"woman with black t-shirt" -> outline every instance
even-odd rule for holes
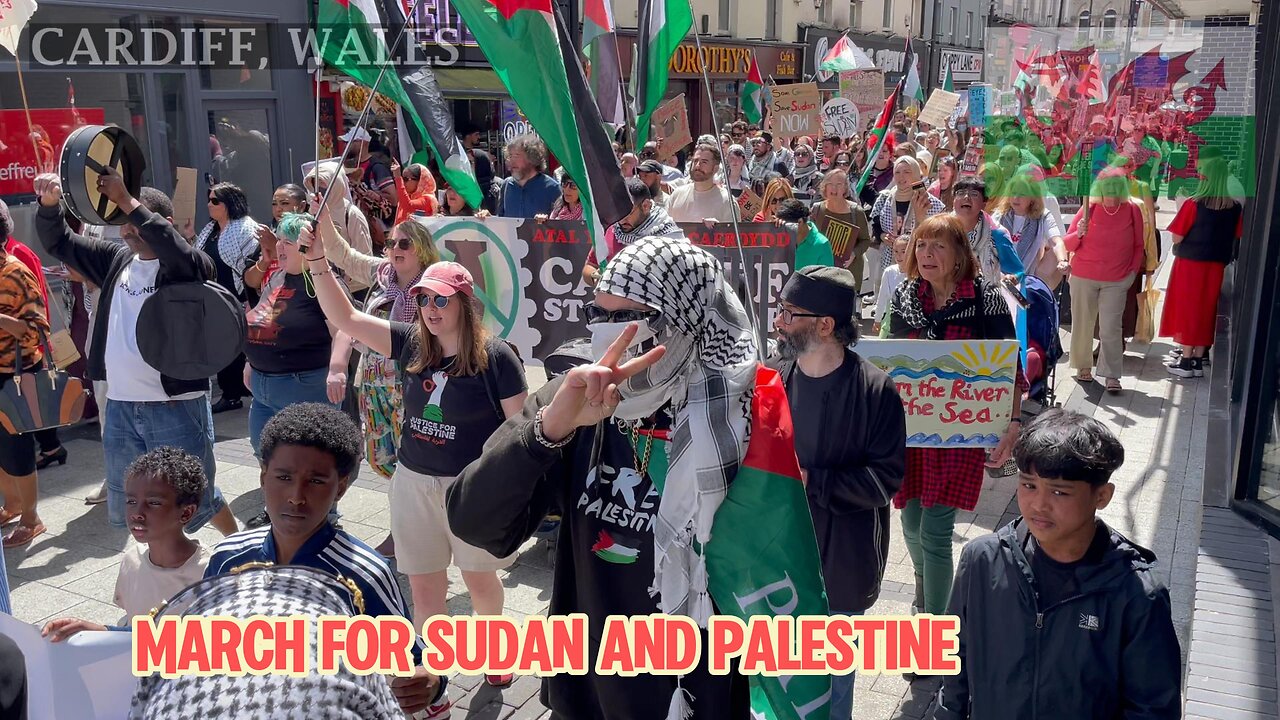
[[[416,626],[435,614],[447,614],[448,566],[456,564],[471,595],[473,610],[480,615],[500,615],[503,611],[503,588],[496,572],[511,565],[515,555],[500,559],[477,547],[462,542],[451,532],[445,512],[445,492],[465,467],[480,457],[485,441],[509,417],[520,413],[528,393],[522,363],[509,345],[489,335],[483,327],[470,273],[461,264],[441,261],[430,266],[409,292],[419,310],[413,323],[389,321],[356,310],[331,275],[325,272],[328,262],[319,243],[311,242],[308,230],[300,244],[312,246],[305,256],[316,278],[316,294],[328,318],[337,328],[376,352],[396,359],[402,375],[403,421],[397,466],[390,486],[391,529],[397,551],[398,569],[409,576]],[[512,675],[488,676],[490,685],[501,686],[512,682]]]
[[[243,274],[251,266],[259,248],[257,239],[258,225],[249,215],[249,203],[244,191],[234,184],[225,182],[212,185],[207,198],[207,208],[211,219],[197,237],[196,246],[202,250],[213,260],[216,270],[216,282],[243,302],[246,298]],[[242,408],[243,397],[249,393],[242,380],[245,363],[245,354],[240,354],[225,368],[217,373],[217,381],[222,396],[212,409],[214,413]]]
[[[304,259],[298,247],[299,233],[312,222],[312,215],[291,212],[283,217],[277,230],[278,244],[276,249],[280,269],[264,284],[261,301],[247,314],[248,332],[245,350],[250,370],[247,382],[254,393],[249,414],[250,437],[254,453],[258,453],[262,429],[275,414],[292,404],[307,402],[333,403],[327,393],[327,383],[330,373],[346,374],[349,345],[342,343],[336,353],[334,339],[338,333],[326,320],[309,277],[304,272]]]

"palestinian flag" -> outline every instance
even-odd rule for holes
[[[752,426],[747,453],[714,519],[711,541],[705,546],[709,589],[719,611],[747,621],[755,616],[788,616],[827,615],[829,610],[813,524],[795,450],[792,417],[779,373],[761,366],[757,371],[756,388],[752,402]],[[830,677],[825,675],[798,675],[787,677],[749,676],[753,717],[775,720],[828,717]]]
[[[925,99],[919,73],[919,58],[914,52],[910,36],[906,42],[906,54],[904,66],[907,70],[903,80],[903,100],[911,99],[923,105]]]
[[[627,124],[627,117],[613,15],[610,0],[585,0],[582,34],[582,46],[587,55],[590,66],[590,84],[603,120],[616,128]]]
[[[855,196],[860,194],[869,179],[870,173],[883,146],[886,134],[893,117],[898,100],[903,91],[905,77],[886,100],[881,112],[872,128],[867,141],[871,145],[866,165],[855,188]]]
[[[944,76],[942,85],[942,89],[947,92],[954,92],[952,69],[950,65],[947,65],[944,70]]]
[[[554,0],[453,0],[453,5],[526,118],[580,189],[585,221],[593,236],[598,257],[606,257],[603,229],[624,217],[633,208],[614,156],[611,143],[585,77],[578,52],[554,8]]]
[[[663,101],[667,90],[670,58],[693,25],[693,17],[688,0],[642,0],[639,11],[639,27],[637,33],[637,86],[635,98],[636,110],[636,148],[643,146],[650,138],[651,116]],[[521,0],[525,2],[535,2],[540,0]]]
[[[844,34],[830,50],[820,63],[819,70],[830,72],[873,69],[876,67],[873,60]]]
[[[740,103],[744,116],[748,123],[759,124],[763,118],[764,96],[764,84],[758,64],[753,52],[746,81],[743,86]]]
[[[412,161],[426,163],[428,147],[438,159],[443,178],[473,207],[480,207],[482,195],[462,146],[456,135],[448,103],[443,103],[430,68],[425,66],[413,71],[391,57],[387,39],[394,44],[406,22],[405,12],[399,0],[382,0],[381,7],[372,0],[319,0],[316,19],[317,45],[325,63],[373,90],[384,62],[393,62],[395,72],[388,72],[376,89],[397,103],[400,118],[401,144],[412,150]]]
[[[591,550],[598,558],[614,564],[632,564],[636,562],[639,552],[638,548],[632,548],[617,542],[607,531],[601,530],[598,535],[597,542],[592,546]]]

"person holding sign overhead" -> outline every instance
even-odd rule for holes
[[[947,340],[998,340],[1015,338],[1014,322],[997,284],[983,277],[960,220],[950,214],[924,220],[915,230],[903,270],[906,277],[892,297],[888,322],[882,326],[882,336],[906,339]],[[951,539],[957,510],[973,510],[982,488],[984,466],[1000,467],[1007,461],[1021,426],[1020,415],[1021,397],[1028,386],[1020,370],[1015,385],[1012,420],[987,463],[982,448],[908,448],[905,481],[892,502],[902,511],[903,533],[916,575],[915,609],[925,613],[942,614],[946,609],[953,576]]]

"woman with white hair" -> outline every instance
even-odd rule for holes
[[[910,235],[914,228],[926,219],[945,211],[945,207],[939,199],[928,192],[920,164],[913,154],[897,157],[893,163],[893,182],[877,196],[870,216],[873,237],[880,243],[880,263],[871,263],[870,274],[873,285],[873,299],[878,293],[880,279],[885,269],[893,264],[893,239],[903,235]]]

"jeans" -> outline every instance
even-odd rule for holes
[[[260,457],[260,442],[263,429],[269,420],[282,410],[293,404],[312,402],[336,405],[328,400],[326,389],[328,369],[322,368],[316,370],[296,373],[266,374],[252,369],[251,378],[251,390],[253,397],[249,414],[250,439],[255,455]]]
[[[224,498],[215,485],[214,429],[208,394],[189,400],[154,402],[111,401],[106,403],[103,438],[107,475],[108,522],[112,527],[126,527],[124,480],[127,468],[139,456],[161,446],[175,447],[200,458],[208,479],[196,513],[186,527],[187,532],[196,531],[226,506]]]
[[[943,505],[934,505],[925,509],[918,499],[912,499],[900,510],[904,538],[918,579],[922,578],[924,603],[923,612],[933,614],[944,614],[949,600],[954,570],[952,563],[952,536],[955,520],[956,508]]]
[[[829,720],[852,720],[853,694],[856,677],[855,671],[845,675],[834,675],[830,676],[831,688],[831,696],[829,706]],[[855,617],[862,616],[865,612],[841,612],[832,608],[828,613],[833,616],[840,615]]]

